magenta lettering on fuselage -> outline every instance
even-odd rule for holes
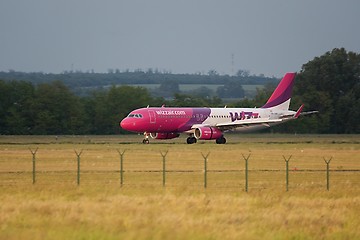
[[[186,112],[184,111],[167,110],[166,110],[159,110],[155,112],[159,115],[186,115]]]
[[[230,115],[231,121],[233,122],[237,120],[241,120],[250,119],[252,118],[255,119],[259,118],[259,113],[253,112],[247,112],[241,111],[240,113],[236,112],[235,113],[231,112],[229,113]]]

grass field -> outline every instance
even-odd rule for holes
[[[185,138],[166,141],[153,141],[148,145],[139,144],[143,136],[0,136],[0,239],[192,239],[360,239],[360,135],[280,135],[274,134],[234,135],[228,134],[226,145],[217,145],[213,142],[203,142],[192,145],[185,144]],[[245,191],[245,161],[242,157],[250,154],[248,192]],[[32,185],[32,155],[30,151],[38,148],[36,159],[36,183]],[[83,150],[81,157],[80,186],[77,185],[77,159],[74,151]],[[124,183],[120,186],[120,157],[117,150],[124,151]],[[283,158],[292,156],[289,163],[289,191],[286,191],[285,176],[285,162]],[[330,191],[326,189],[326,166],[324,159],[331,159],[330,170]],[[162,157],[160,153],[166,152],[166,187],[163,187]],[[207,164],[207,188],[204,188],[204,161],[202,154],[210,153]]]

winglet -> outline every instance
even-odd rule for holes
[[[303,109],[304,105],[303,103],[299,108],[294,116],[295,119],[297,119],[300,115]]]

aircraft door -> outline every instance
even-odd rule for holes
[[[154,124],[155,122],[156,124],[156,116],[154,111],[153,110],[149,110],[150,123]]]

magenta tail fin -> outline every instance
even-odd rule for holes
[[[285,108],[282,110],[288,110],[290,102],[293,87],[296,74],[297,73],[286,73],[282,80],[281,80],[279,84],[266,103],[262,108],[269,108],[278,107]]]

